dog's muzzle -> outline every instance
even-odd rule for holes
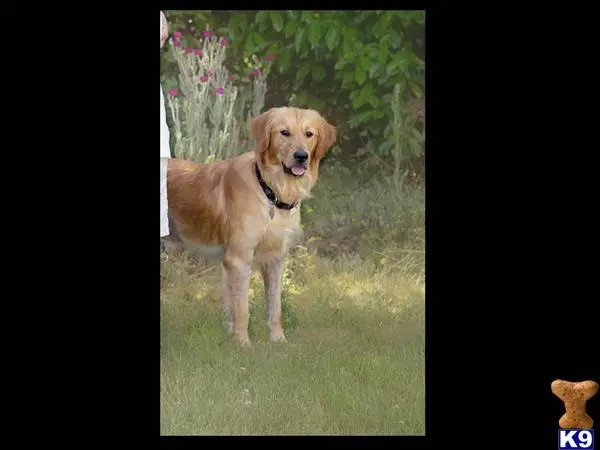
[[[285,173],[290,175],[299,177],[304,175],[306,171],[306,164],[309,156],[307,152],[303,149],[299,149],[293,153],[294,161],[294,166],[288,167],[282,163],[283,168]]]

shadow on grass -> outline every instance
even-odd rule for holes
[[[300,276],[288,279],[285,297],[288,344],[273,344],[268,341],[267,315],[260,278],[255,276],[251,283],[251,306],[250,335],[254,345],[249,349],[241,349],[232,343],[222,326],[218,298],[218,271],[207,271],[197,277],[185,261],[163,261],[163,271],[169,275],[162,293],[161,314],[161,433],[169,434],[424,434],[424,291],[417,279],[390,272],[371,273],[359,265],[335,265],[306,254],[294,269],[306,271]],[[312,278],[311,271],[322,274],[320,278]]]

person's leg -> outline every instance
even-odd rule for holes
[[[168,211],[167,190],[167,185],[166,181],[167,177],[167,170],[168,158],[160,158],[160,207],[161,211],[160,226],[160,237],[169,235]]]

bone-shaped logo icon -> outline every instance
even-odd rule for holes
[[[554,380],[551,385],[551,391],[564,402],[566,413],[559,419],[559,426],[564,429],[591,429],[593,425],[593,420],[586,412],[586,402],[594,396],[598,391],[599,387],[598,383],[590,380],[581,382],[570,382],[562,380]]]

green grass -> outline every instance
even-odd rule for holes
[[[213,265],[193,264],[185,258],[170,254],[162,254],[161,324],[161,435],[421,435],[425,434],[424,375],[424,256],[422,252],[424,204],[419,190],[389,190],[386,198],[380,197],[382,187],[372,183],[362,184],[359,196],[346,194],[356,181],[335,179],[328,171],[339,173],[339,168],[331,167],[319,182],[321,190],[309,204],[314,213],[306,213],[307,237],[289,259],[284,277],[284,323],[288,344],[272,343],[268,340],[267,314],[260,276],[252,276],[250,296],[250,335],[253,345],[250,349],[240,348],[231,341],[222,324],[218,297],[219,269]],[[325,224],[330,213],[337,217],[328,228]],[[311,239],[322,243],[313,249],[307,241]]]

